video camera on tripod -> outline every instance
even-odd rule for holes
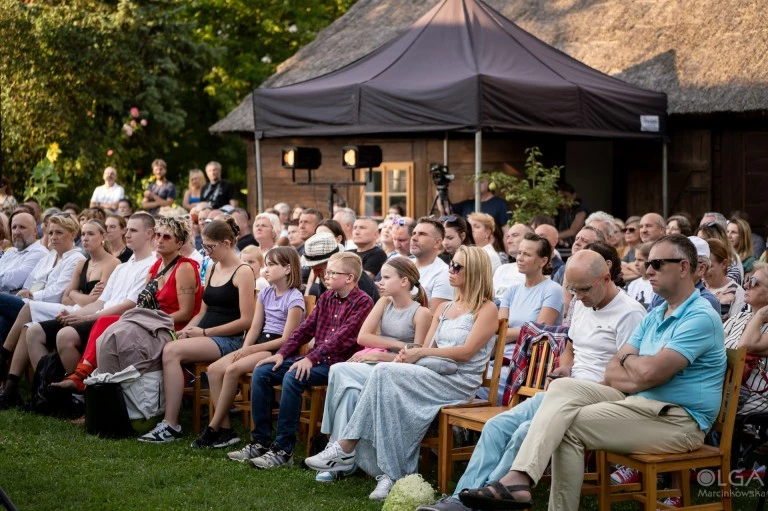
[[[434,213],[435,208],[438,207],[438,211],[441,215],[450,214],[452,211],[452,206],[449,199],[448,192],[448,188],[451,182],[455,179],[455,175],[449,172],[448,166],[437,163],[431,163],[429,168],[431,176],[437,192],[431,208],[430,212]]]

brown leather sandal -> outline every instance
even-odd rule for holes
[[[533,505],[531,500],[519,500],[515,499],[511,492],[518,491],[526,491],[531,492],[531,487],[527,485],[517,485],[505,486],[496,480],[485,487],[474,489],[465,489],[460,492],[459,497],[462,503],[468,507],[479,510],[507,510],[530,509]]]

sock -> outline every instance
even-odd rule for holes
[[[5,346],[0,346],[0,356],[1,354],[4,358],[9,359],[12,357],[12,352],[4,347]]]
[[[11,384],[15,387],[19,382],[21,378],[17,375],[13,374],[8,374],[7,379],[7,384]]]

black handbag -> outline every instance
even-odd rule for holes
[[[135,432],[129,418],[121,384],[112,382],[103,382],[87,385],[85,393],[85,426],[88,434],[109,438],[122,438],[134,436]]]
[[[49,386],[53,383],[61,381],[66,375],[58,353],[52,353],[41,358],[37,365],[32,384],[32,396],[29,403],[30,411],[38,414],[62,418],[76,418],[81,416],[83,412],[82,396],[73,394],[73,391]]]

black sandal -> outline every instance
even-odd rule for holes
[[[532,508],[532,500],[523,501],[515,499],[510,492],[517,491],[526,491],[531,492],[531,488],[527,485],[517,485],[505,486],[496,480],[488,485],[488,486],[470,490],[466,489],[460,492],[459,497],[462,503],[468,507],[479,510],[507,510],[528,509]],[[492,487],[496,492],[491,491]]]

